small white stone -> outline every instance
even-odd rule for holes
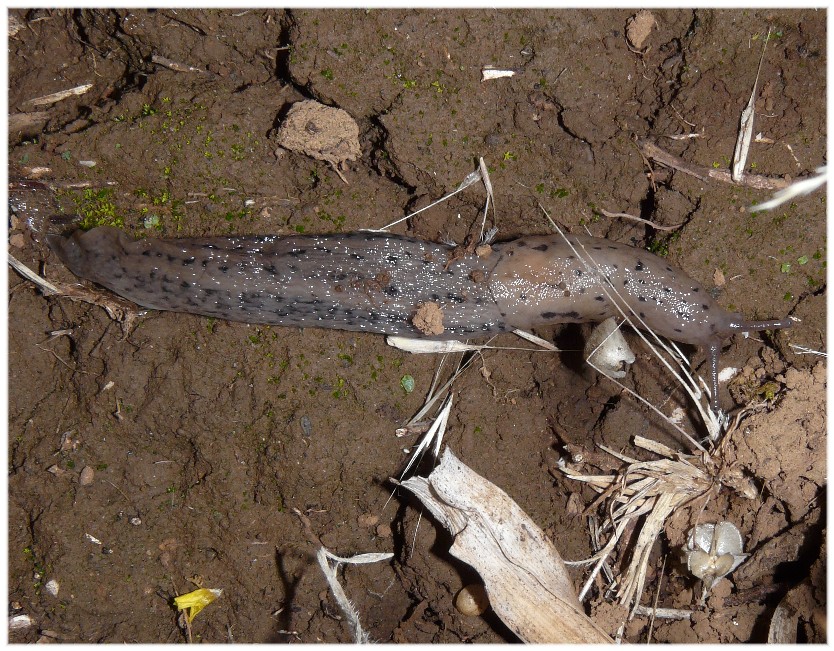
[[[516,73],[516,71],[511,69],[499,69],[491,68],[487,67],[487,68],[482,69],[482,81],[501,78],[510,77],[514,76]]]
[[[19,630],[24,629],[30,627],[33,623],[32,618],[25,614],[9,617],[9,630]]]
[[[54,579],[50,579],[44,586],[45,590],[54,597],[57,597],[60,589],[60,585],[58,581]]]
[[[718,379],[720,383],[724,383],[730,380],[738,374],[740,369],[733,367],[726,367],[719,372]]]

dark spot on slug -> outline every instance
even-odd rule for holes
[[[384,291],[387,295],[394,297],[398,295],[399,295],[400,291],[399,290],[396,286],[392,285],[387,287],[386,287]]]
[[[274,264],[271,264],[267,265],[263,265],[263,270],[271,274],[275,275],[277,272],[277,270]]]
[[[208,264],[208,260],[207,259],[203,259],[202,261],[201,259],[201,266],[204,268],[206,268]]]
[[[639,314],[641,318],[645,318],[646,316],[647,315],[643,312],[640,312]]]
[[[668,266],[666,266],[666,270],[669,272],[673,272],[674,271],[672,267]]]
[[[174,256],[170,254],[167,254],[167,258],[168,262],[172,263],[176,261],[177,258]]]
[[[151,251],[146,249],[142,253],[143,256],[149,256],[151,255]]]
[[[643,296],[638,296],[638,301],[641,302],[646,302],[646,298]]]
[[[566,313],[565,312],[564,316],[569,318],[576,319],[580,318],[580,314],[575,311],[571,311]]]
[[[608,248],[612,250],[615,250],[619,247],[612,245],[608,245]]]
[[[529,297],[525,294],[520,294],[519,296],[519,300],[526,301],[528,298]]]
[[[294,249],[288,253],[288,254],[294,257],[300,257],[306,255],[307,252],[306,249]]]
[[[333,286],[333,291],[337,293],[341,293],[344,292],[344,287],[341,285],[337,284]]]
[[[359,254],[353,253],[352,252],[351,256],[353,259],[360,260],[364,260],[365,258],[365,256]]]
[[[458,303],[462,303],[466,300],[463,297],[449,293],[448,295],[447,293],[447,299],[453,302]]]
[[[602,247],[600,246],[593,246],[592,248],[595,250],[602,250]]]
[[[635,266],[635,271],[642,271],[644,268],[644,266],[641,260],[638,259],[637,263]]]
[[[706,304],[702,304],[702,306],[701,306],[704,310],[708,310],[709,308],[710,307]]]
[[[396,265],[398,261],[398,257],[393,254],[389,254],[386,258],[387,261],[395,265]]]
[[[574,271],[574,275],[578,276],[576,277],[580,277],[582,276],[584,272],[580,269],[575,269]]]
[[[567,256],[567,259],[571,260],[575,259],[576,256],[572,254],[571,254]]]
[[[192,265],[195,262],[196,258],[192,256],[183,260],[183,265],[186,266]]]
[[[224,273],[228,272],[229,267],[228,266],[224,264],[219,266],[220,271]]]
[[[613,263],[613,268],[615,269],[619,269],[619,265],[615,263],[614,265]]]
[[[605,300],[605,299],[603,296],[599,295],[600,296],[596,296],[595,299],[596,300],[601,302]]]
[[[667,293],[671,293],[672,291],[672,289],[668,287],[664,287],[663,290],[663,291]]]
[[[506,317],[507,316],[505,312],[500,312],[500,316],[502,317]]]
[[[571,294],[570,290],[565,290],[563,293],[563,297],[570,297],[571,295]],[[581,294],[581,291],[580,292]]]
[[[526,241],[521,240],[516,243],[518,247],[523,247],[527,246],[527,245]]]
[[[431,295],[431,299],[434,301],[438,301],[440,300],[440,296],[437,294],[435,293]]]
[[[622,284],[623,284],[624,287],[628,285],[629,281],[629,279],[627,278],[625,279],[624,279]]]
[[[187,281],[182,281],[180,284],[181,287],[186,289],[191,287],[191,283],[190,283]]]
[[[548,248],[549,248],[547,244],[541,244],[534,247],[533,246],[534,250],[541,251],[543,252],[548,250]]]
[[[698,292],[700,288],[698,287],[694,287],[690,290],[693,292]]]
[[[314,246],[314,250],[321,251],[327,253],[331,253],[331,250],[326,247],[322,246]]]
[[[674,328],[674,331],[678,333],[682,333],[682,329],[678,328]]]
[[[547,311],[549,312],[542,312],[540,316],[544,319],[551,319],[556,317],[558,313]]]

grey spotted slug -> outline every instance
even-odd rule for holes
[[[735,332],[788,328],[790,319],[750,321],[721,307],[696,281],[652,253],[604,239],[572,235],[530,236],[473,251],[404,236],[371,232],[331,235],[226,237],[134,240],[117,228],[99,227],[86,232],[46,236],[49,246],[75,275],[91,280],[142,306],[155,309],[185,312],[251,323],[330,328],[405,336],[463,339],[491,333],[558,323],[598,322],[620,314],[604,290],[608,280],[644,326],[669,339],[707,348],[713,392],[713,406],[717,408],[718,358],[721,343]],[[423,304],[437,304],[442,312],[442,333],[428,333],[415,325],[415,315]]]

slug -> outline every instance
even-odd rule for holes
[[[453,247],[404,236],[372,232],[284,237],[266,236],[134,240],[116,228],[98,227],[86,232],[46,236],[49,246],[75,275],[95,282],[144,307],[192,313],[244,322],[363,331],[403,336],[465,339],[484,334],[561,323],[597,322],[621,314],[611,301],[609,281],[644,328],[673,340],[707,348],[712,387],[712,405],[717,410],[718,359],[721,343],[735,332],[788,328],[791,320],[750,321],[721,307],[696,281],[651,253],[604,239],[572,235],[532,236],[476,249],[480,255],[462,247]],[[420,312],[432,306],[441,324],[437,330],[424,327]]]

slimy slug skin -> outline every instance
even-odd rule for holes
[[[643,250],[596,237],[568,235],[531,236],[495,245],[481,256],[467,250],[399,235],[368,232],[335,235],[226,237],[134,240],[116,228],[98,227],[86,232],[46,236],[49,246],[75,275],[95,282],[144,307],[191,313],[244,322],[304,327],[319,327],[416,337],[429,336],[413,324],[416,311],[427,302],[441,307],[443,334],[434,338],[465,339],[489,333],[560,323],[596,322],[621,314],[611,296],[628,312],[635,325],[673,340],[708,348],[714,405],[717,409],[718,355],[722,342],[735,332],[787,328],[791,320],[750,321],[721,307],[697,282],[665,260]]]

